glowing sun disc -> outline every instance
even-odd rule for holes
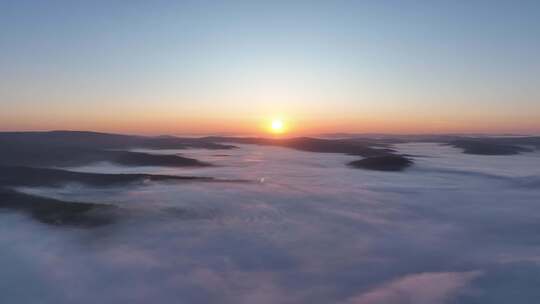
[[[276,119],[271,122],[271,131],[275,133],[280,133],[284,131],[284,124],[282,120]]]

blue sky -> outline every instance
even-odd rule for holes
[[[89,129],[143,133],[213,132],[217,131],[248,132],[270,117],[285,117],[301,132],[336,131],[361,132],[540,132],[540,58],[540,2],[533,1],[90,1],[0,1],[0,129]]]

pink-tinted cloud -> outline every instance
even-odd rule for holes
[[[482,274],[480,271],[472,271],[468,272],[451,272],[429,273],[423,273],[408,275],[385,284],[372,290],[353,297],[346,302],[348,304],[442,304],[458,294],[468,285],[468,283]]]

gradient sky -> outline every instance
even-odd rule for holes
[[[221,132],[256,133],[274,117],[282,117],[294,133],[351,132],[429,133],[474,132],[540,133],[540,1],[200,1],[2,1],[0,5],[0,130],[85,129],[89,130],[152,134],[210,133]]]

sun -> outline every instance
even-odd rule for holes
[[[271,132],[276,134],[283,133],[285,129],[285,125],[282,119],[275,119],[273,121],[272,119],[270,126],[270,130]]]

